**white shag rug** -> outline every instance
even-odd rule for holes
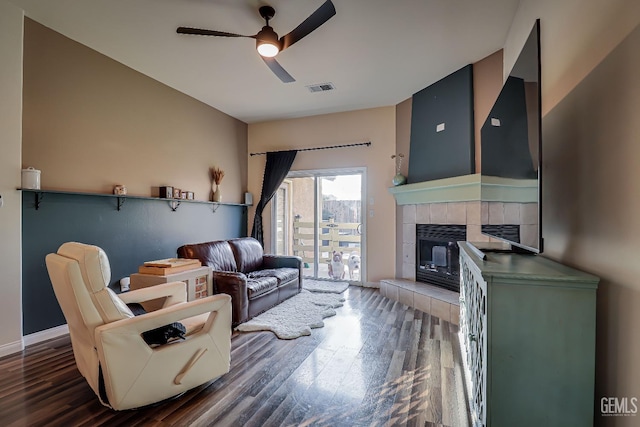
[[[288,299],[267,311],[246,322],[239,325],[236,330],[245,332],[256,331],[272,331],[279,339],[294,339],[304,335],[311,335],[311,328],[319,328],[324,326],[323,319],[337,314],[334,309],[343,305],[344,298],[340,294],[312,292],[303,289],[300,293]]]
[[[307,279],[303,279],[303,283],[302,287],[307,290],[311,292],[330,293],[342,293],[348,288],[349,284],[348,282],[336,282],[332,281],[320,280]]]

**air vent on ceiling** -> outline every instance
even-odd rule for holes
[[[317,92],[321,92],[333,90],[335,89],[335,87],[332,83],[328,82],[329,83],[325,83],[310,85],[306,86],[310,92],[314,93]]]

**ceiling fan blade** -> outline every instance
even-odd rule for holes
[[[260,56],[266,64],[277,77],[284,83],[288,83],[295,82],[295,79],[277,62],[275,58],[271,57],[264,57]]]
[[[212,30],[202,29],[187,27],[178,27],[176,32],[180,34],[199,35],[209,36],[232,37],[238,37],[255,38],[255,35],[249,36],[232,33]]]
[[[280,38],[281,50],[284,50],[303,38],[322,25],[337,13],[331,0],[328,0],[314,12],[304,21],[289,33]]]

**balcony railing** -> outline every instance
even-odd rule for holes
[[[361,223],[340,223],[331,220],[318,222],[319,263],[326,263],[330,262],[333,251],[342,251],[346,256],[355,251],[359,256],[361,252]],[[316,233],[315,224],[311,222],[294,221],[293,229],[293,254],[302,258],[304,263],[313,263],[315,249],[314,244],[314,240]]]

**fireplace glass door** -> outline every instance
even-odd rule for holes
[[[417,224],[416,225],[416,280],[422,282],[431,284],[455,291],[459,291],[460,270],[459,261],[459,251],[457,242],[466,240],[466,225]]]

